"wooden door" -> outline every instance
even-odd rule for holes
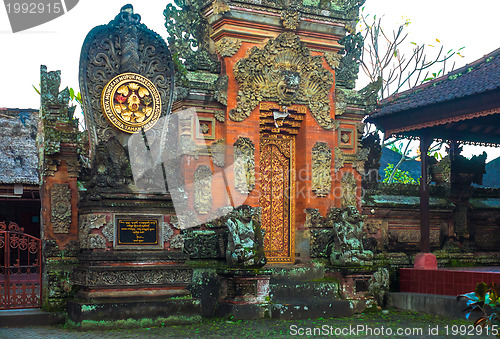
[[[261,188],[260,205],[262,209],[261,222],[262,220],[262,228],[265,232],[264,239],[264,247],[267,259],[269,263],[287,263],[294,262],[294,229],[293,225],[294,217],[294,196],[290,192],[295,192],[294,158],[294,139],[264,138],[260,142],[260,175],[261,179],[260,184]]]

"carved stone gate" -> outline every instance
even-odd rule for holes
[[[12,222],[7,226],[5,222],[0,222],[0,309],[36,308],[41,306],[41,240],[23,232],[23,228],[20,228],[16,223]]]

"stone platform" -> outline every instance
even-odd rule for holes
[[[219,306],[217,312],[218,316],[225,316],[230,315],[235,319],[239,319],[248,320],[269,317],[269,284],[271,271],[256,269],[225,269],[216,271],[221,278],[221,294],[219,300]]]
[[[186,324],[201,321],[201,306],[199,300],[188,297],[187,299],[179,298],[156,298],[153,300],[144,299],[140,300],[114,300],[86,301],[69,301],[67,304],[67,310],[69,319],[78,325],[86,322],[90,322],[134,320],[139,321],[143,319],[150,319],[159,324],[178,325]]]

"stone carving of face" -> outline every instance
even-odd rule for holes
[[[287,104],[291,104],[298,92],[301,78],[299,73],[291,70],[282,70],[280,74],[277,91],[280,98],[286,102]]]

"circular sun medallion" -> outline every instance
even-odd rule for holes
[[[147,130],[154,126],[160,117],[161,113],[161,100],[159,92],[156,87],[150,80],[143,76],[135,73],[123,73],[110,80],[103,89],[101,101],[104,114],[110,123],[115,127],[127,133],[134,133],[138,132],[142,129]]]

